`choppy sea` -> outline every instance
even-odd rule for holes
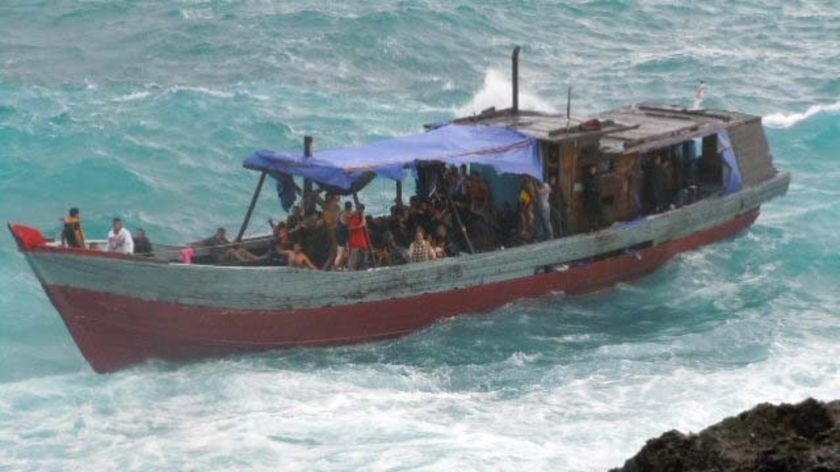
[[[566,87],[573,86],[572,113],[578,116],[649,99],[690,104],[698,80],[707,82],[706,105],[763,115],[777,166],[794,173],[789,195],[764,206],[758,222],[745,234],[676,258],[652,276],[602,294],[580,298],[557,296],[519,302],[489,313],[446,321],[403,339],[351,347],[294,350],[184,364],[152,362],[110,375],[96,375],[85,362],[7,233],[0,234],[0,470],[517,470],[596,471],[619,465],[650,437],[674,428],[694,431],[757,403],[840,398],[840,4],[835,0],[663,1],[437,1],[80,1],[4,0],[0,5],[0,217],[59,231],[59,219],[70,206],[81,206],[89,236],[103,236],[113,215],[121,215],[131,229],[142,226],[158,242],[178,243],[239,224],[257,176],[241,168],[240,159],[257,148],[300,149],[302,134],[313,133],[317,147],[343,146],[420,131],[420,125],[509,103],[508,64],[512,45],[522,45],[523,105],[543,110],[565,110]],[[269,191],[257,208],[256,230],[281,209]],[[391,186],[371,189],[364,198],[383,206]]]

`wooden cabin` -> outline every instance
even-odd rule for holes
[[[583,208],[582,181],[586,169],[592,164],[597,167],[602,186],[602,205],[607,222],[629,221],[645,214],[644,166],[658,155],[664,165],[669,199],[675,201],[679,190],[693,186],[696,200],[723,190],[728,170],[721,159],[719,133],[725,130],[737,161],[735,172],[740,172],[740,181],[745,187],[769,179],[775,172],[759,117],[729,111],[711,110],[690,110],[682,107],[650,104],[646,103],[601,113],[587,120],[569,120],[563,115],[534,112],[490,109],[479,115],[454,120],[458,124],[478,124],[507,126],[539,139],[544,172],[544,182],[556,177],[565,206],[563,210],[568,232],[572,235],[586,230],[586,219]],[[689,158],[694,169],[687,172],[685,163]]]

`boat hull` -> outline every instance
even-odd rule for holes
[[[402,297],[304,309],[230,307],[145,298],[42,281],[49,298],[58,310],[85,358],[97,372],[109,372],[152,358],[180,361],[238,353],[302,346],[350,344],[394,337],[424,328],[438,320],[459,314],[483,312],[516,300],[556,293],[583,294],[608,288],[649,274],[676,255],[733,235],[748,228],[760,212],[755,208],[719,224],[677,239],[590,263],[573,264],[514,279]]]
[[[761,204],[787,192],[791,175],[778,172],[774,177],[734,193],[707,198],[678,209],[617,224],[600,231],[484,253],[464,255],[435,261],[354,272],[321,272],[285,267],[250,267],[189,265],[122,254],[54,247],[35,229],[20,225],[9,225],[19,247],[85,357],[97,372],[108,372],[149,359],[185,360],[297,346],[346,344],[394,337],[429,326],[437,320],[459,314],[483,312],[519,299],[553,293],[580,294],[601,290],[648,274],[677,254],[720,240],[748,228],[757,218]]]

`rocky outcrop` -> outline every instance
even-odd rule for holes
[[[811,398],[795,405],[783,404],[779,405],[761,404],[752,409],[726,419],[696,434],[684,434],[674,430],[648,441],[639,453],[613,472],[710,472],[714,471],[807,472],[840,472],[840,399],[826,404]]]

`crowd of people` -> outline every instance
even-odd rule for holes
[[[301,206],[293,206],[287,218],[276,224],[269,219],[273,232],[273,242],[267,258],[268,262],[320,270],[361,270],[373,267],[422,262],[456,256],[465,251],[487,250],[550,239],[563,235],[565,206],[555,178],[544,184],[530,177],[522,177],[522,186],[516,210],[508,201],[494,208],[490,188],[478,172],[467,173],[467,166],[451,166],[440,170],[435,180],[425,183],[426,190],[409,198],[408,205],[399,202],[391,207],[388,216],[375,217],[366,214],[364,204],[347,201],[342,205],[340,196],[322,191],[314,191],[317,207],[307,214]],[[247,262],[254,256],[229,254],[225,257]]]
[[[293,206],[285,219],[276,224],[271,219],[272,239],[267,250],[254,245],[230,241],[221,227],[211,236],[181,248],[177,256],[182,263],[240,264],[249,265],[285,265],[313,270],[362,270],[375,267],[432,261],[457,256],[464,252],[487,251],[561,237],[566,233],[565,203],[555,177],[544,183],[528,176],[521,176],[521,188],[514,205],[507,201],[494,206],[490,188],[478,172],[468,173],[466,165],[439,168],[406,204],[398,201],[386,216],[374,217],[366,213],[365,206],[356,199],[342,203],[341,196],[321,189],[313,191],[309,197],[314,203],[308,211],[298,205]],[[133,236],[119,218],[115,218],[107,237],[107,251],[125,254],[152,255],[152,247],[142,228]],[[601,206],[600,184],[597,167],[589,167],[583,180],[583,198],[590,230],[598,229],[605,224]],[[72,208],[64,221],[62,244],[72,247],[86,247],[78,208]]]

